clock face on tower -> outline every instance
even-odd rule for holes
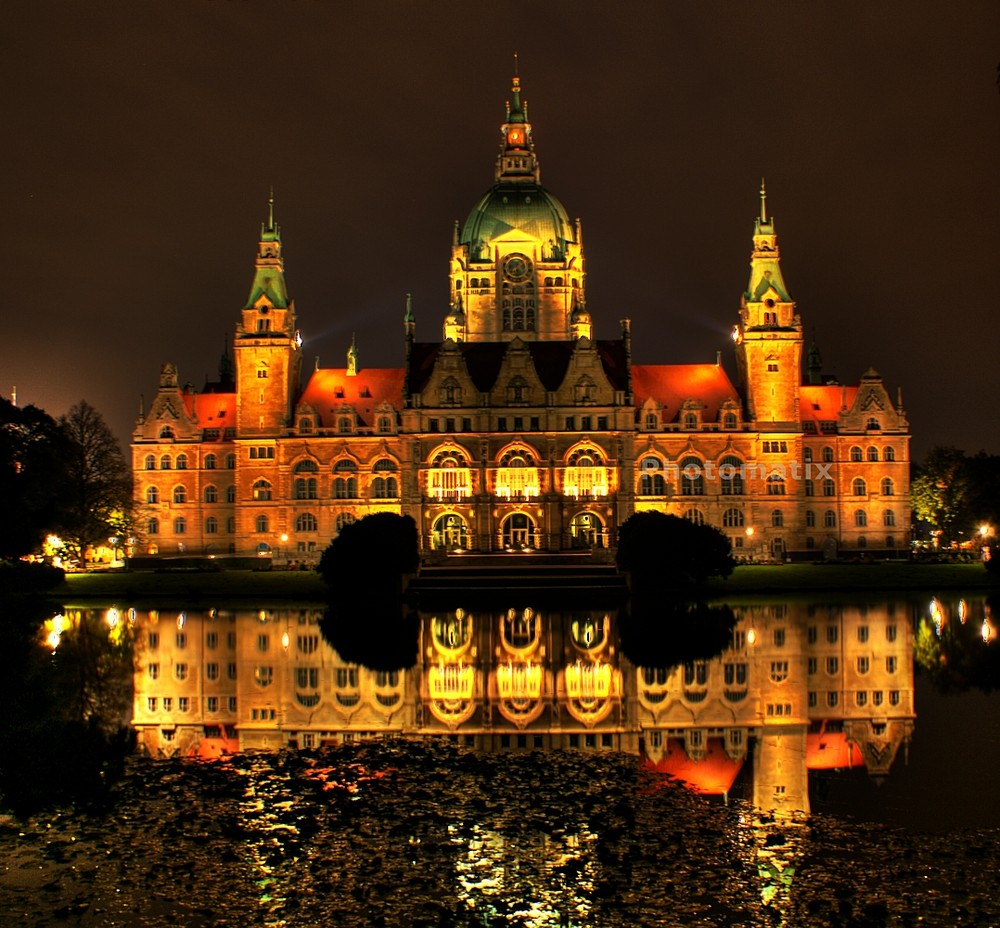
[[[504,278],[514,282],[519,282],[525,280],[529,275],[531,271],[531,267],[529,261],[525,256],[516,254],[508,256],[504,261],[503,266]]]

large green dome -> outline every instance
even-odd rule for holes
[[[468,246],[473,259],[491,259],[491,242],[516,228],[542,243],[543,248],[551,242],[550,248],[545,248],[545,257],[557,259],[563,255],[567,243],[575,241],[574,229],[563,206],[556,197],[539,185],[521,183],[497,183],[483,196],[470,213],[461,232],[460,242]]]

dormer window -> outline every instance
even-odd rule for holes
[[[258,318],[256,322],[256,331],[259,333],[270,332],[270,320],[266,318]]]

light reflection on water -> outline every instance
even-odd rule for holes
[[[911,799],[892,787],[931,755],[945,790],[944,766],[975,767],[975,754],[955,765],[949,743],[922,741],[925,712],[938,739],[968,723],[957,700],[972,698],[995,711],[995,700],[978,693],[941,698],[914,662],[954,664],[967,643],[948,635],[949,624],[980,629],[988,606],[981,600],[940,599],[941,622],[928,603],[821,605],[777,603],[739,607],[731,645],[720,657],[667,671],[637,666],[622,653],[614,615],[439,612],[421,622],[418,665],[396,673],[348,664],[318,636],[316,610],[140,612],[131,616],[137,646],[133,721],[145,753],[163,761],[134,760],[107,821],[68,812],[0,836],[15,863],[0,880],[0,908],[40,919],[79,898],[106,925],[182,924],[548,926],[917,924],[996,924],[1000,916],[988,887],[966,879],[968,867],[1000,859],[996,810],[978,799],[980,830],[961,837],[921,835],[917,808],[885,817],[877,797],[892,796],[889,806],[926,805],[933,783]],[[54,888],[43,893],[26,877],[39,869]],[[899,832],[875,823],[887,819],[905,824],[919,824]],[[961,806],[966,797],[952,794],[935,806]]]

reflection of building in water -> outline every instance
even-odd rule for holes
[[[316,746],[385,735],[442,736],[485,750],[547,749],[616,750],[643,754],[650,764],[708,793],[727,795],[740,772],[752,780],[754,804],[770,810],[808,809],[808,770],[865,766],[873,776],[886,776],[901,745],[907,744],[914,725],[912,635],[909,617],[886,606],[858,607],[781,605],[740,608],[731,646],[719,657],[667,670],[634,666],[620,655],[614,617],[601,612],[539,613],[531,608],[472,614],[461,609],[426,615],[420,629],[419,664],[405,671],[375,671],[344,662],[319,634],[320,610],[283,610],[230,613],[215,611],[139,614],[134,722],[141,744],[151,753],[215,755],[223,751]]]
[[[908,615],[895,615],[890,607],[859,607],[782,605],[741,608],[731,647],[719,658],[687,665],[669,672],[638,668],[637,721],[642,730],[644,751],[657,768],[680,777],[705,792],[726,794],[751,755],[747,748],[753,740],[752,763],[754,803],[763,809],[808,810],[808,770],[865,766],[873,776],[886,775],[901,744],[908,743],[914,723],[912,631]]]

